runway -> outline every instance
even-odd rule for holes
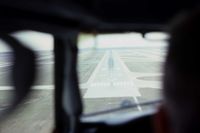
[[[161,87],[162,65],[165,55],[165,47],[160,47],[142,48],[138,47],[129,49],[105,49],[88,52],[89,51],[80,51],[79,56],[78,70],[79,78],[79,86],[83,98],[85,110],[84,111],[85,114],[106,110],[122,106],[127,103],[131,104],[160,99]],[[52,125],[53,113],[53,100],[54,78],[53,74],[54,64],[52,51],[50,52],[38,52],[37,61],[37,71],[38,69],[36,80],[33,87],[34,92],[30,99],[25,102],[20,110],[8,121],[5,123],[10,125],[9,127],[5,126],[1,129],[0,133],[25,133],[24,127],[32,125],[31,127],[27,128],[26,132],[36,131],[40,133],[49,132]],[[0,110],[6,103],[6,94],[12,89],[12,85],[9,81],[10,66],[13,64],[6,63],[6,61],[1,60],[0,65]],[[148,109],[148,107],[144,107],[136,106],[138,107],[131,110],[132,111],[142,111]]]

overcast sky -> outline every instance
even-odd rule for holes
[[[91,36],[91,37],[81,41],[79,44],[79,48],[83,49],[86,48],[92,47],[99,48],[114,48],[135,47],[147,47],[162,46],[166,46],[167,44],[166,40],[168,37],[168,35],[161,33],[156,32],[149,34],[145,35],[146,39],[142,37],[142,35],[143,34],[131,32],[133,33],[114,34],[109,34],[99,35],[95,38]],[[96,45],[93,44],[97,43],[96,44]]]
[[[161,45],[166,45],[166,41],[163,40],[163,38],[166,38],[166,35],[161,33],[162,34],[158,33],[147,34],[145,38],[152,39],[151,41],[144,39],[140,33],[136,33],[132,32],[134,33],[114,34],[99,35],[95,38],[91,35],[86,37],[81,41],[78,44],[81,49],[93,47],[100,48],[109,48],[128,47],[137,47]],[[26,45],[32,49],[36,51],[46,50],[48,51],[53,50],[53,38],[50,34],[46,34],[38,32],[30,31],[22,31],[24,32],[19,32],[12,35],[16,37]],[[0,52],[3,52],[10,51],[10,48],[7,46],[5,44],[1,39],[0,41]],[[96,41],[96,47],[94,44]],[[152,40],[156,40],[157,41],[152,41]]]
[[[19,39],[19,40],[23,42],[23,44],[24,44],[32,49],[36,51],[41,50],[52,50],[53,48],[53,39],[51,35],[50,34],[46,34],[38,32],[29,31],[25,31],[23,32],[19,32],[12,35],[16,37]],[[1,39],[0,42],[0,52],[10,51],[10,48],[7,46],[5,44]]]

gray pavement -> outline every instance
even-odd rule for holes
[[[84,113],[86,114],[110,109],[122,106],[125,101],[133,104],[143,102],[159,99],[161,98],[161,88],[160,86],[162,73],[161,69],[165,52],[164,48],[150,48],[117,49],[112,49],[112,52],[106,52],[110,50],[104,50],[80,51],[78,68],[80,88],[84,103]],[[52,52],[40,54],[38,57],[38,68],[37,79],[35,83],[36,87],[43,88],[47,88],[47,89],[34,90],[34,92],[30,99],[26,101],[16,113],[1,126],[0,133],[30,133],[34,132],[41,133],[47,133],[51,130],[53,123],[53,90],[48,88],[54,88],[48,86],[53,86],[53,59]],[[0,108],[7,104],[5,99],[7,99],[7,94],[9,94],[9,90],[1,90],[1,88],[12,85],[11,84],[8,79],[10,70],[9,66],[3,67],[3,62],[0,62]],[[126,111],[142,111],[148,109],[147,107],[139,107]],[[113,82],[113,86],[109,84]]]

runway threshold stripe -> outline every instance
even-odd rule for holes
[[[54,85],[36,85],[32,87],[32,89],[37,90],[53,90],[54,89]],[[0,91],[3,90],[1,91],[6,90],[13,90],[13,86],[0,86]],[[81,84],[80,87],[81,88],[85,89],[86,88],[82,88],[87,86],[85,84]]]
[[[52,85],[35,85],[37,86],[33,86],[32,89],[37,90],[51,90],[55,87]],[[6,90],[13,90],[13,87],[11,86],[0,86],[0,90],[3,90],[1,91]]]

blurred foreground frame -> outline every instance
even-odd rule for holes
[[[80,118],[83,108],[80,95],[76,70],[75,70],[78,51],[76,47],[78,32],[97,33],[129,32],[134,31],[144,33],[151,31],[163,31],[171,18],[182,11],[189,10],[198,6],[200,2],[196,0],[185,1],[181,3],[177,0],[166,0],[162,1],[156,0],[28,0],[21,0],[17,1],[11,0],[2,0],[0,3],[0,34],[3,39],[14,46],[20,47],[21,44],[15,39],[9,36],[9,34],[19,31],[30,30],[53,34],[54,38],[55,68],[55,93],[54,97],[55,103],[55,127],[58,133],[63,133],[70,132],[77,133],[80,125]],[[33,73],[27,73],[30,77],[29,84],[23,87],[27,95],[30,90],[30,87],[34,78],[34,62],[34,53],[28,49],[24,50],[17,50],[13,48],[15,52],[20,51],[27,55],[30,55],[30,61],[27,65]],[[16,93],[21,94],[25,92],[20,91]],[[21,58],[25,56],[24,55],[19,57]],[[76,103],[71,103],[76,100]],[[25,97],[25,95],[20,101]]]
[[[1,39],[6,42],[6,44],[10,46],[13,51],[14,55],[14,60],[11,72],[11,76],[12,84],[14,89],[12,94],[14,94],[9,99],[11,102],[9,106],[3,110],[1,114],[0,115],[0,122],[4,120],[6,116],[19,106],[19,104],[23,102],[24,100],[28,95],[31,91],[31,85],[33,84],[35,76],[36,68],[35,55],[33,51],[26,47],[19,41],[15,38],[11,36],[6,34],[2,34],[1,36],[0,34]]]

